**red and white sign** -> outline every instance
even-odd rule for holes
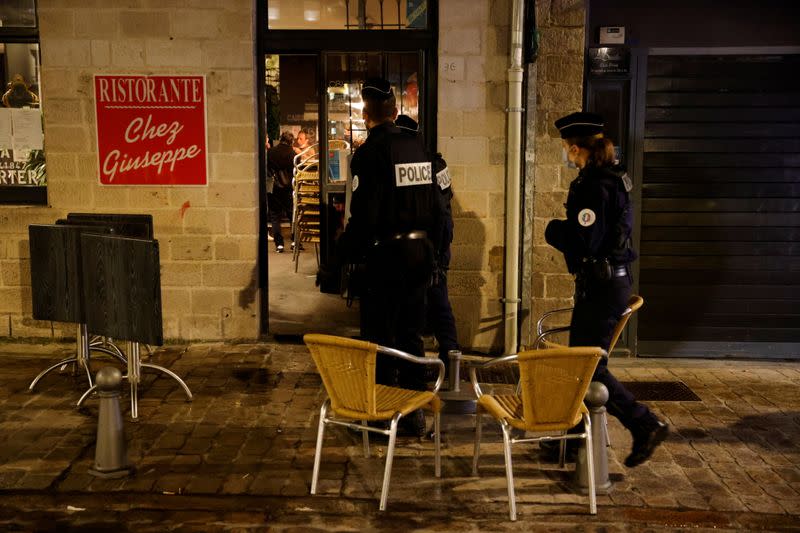
[[[95,75],[94,82],[100,184],[106,185],[207,185],[206,93],[205,76]]]

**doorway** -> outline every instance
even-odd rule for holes
[[[267,172],[263,172],[263,189],[267,191],[265,208],[269,213],[260,229],[269,236],[261,239],[260,257],[265,258],[267,275],[268,332],[278,335],[301,335],[311,331],[346,336],[359,336],[360,324],[358,300],[350,301],[342,296],[341,276],[336,261],[336,241],[346,225],[351,187],[349,166],[352,153],[367,139],[367,131],[361,116],[361,83],[369,77],[380,76],[390,81],[397,97],[398,113],[408,115],[420,122],[424,134],[427,113],[425,102],[431,98],[424,89],[427,76],[424,51],[410,51],[289,53],[267,54],[264,58],[265,142]],[[276,167],[276,153],[282,149],[291,159],[291,192],[276,190],[277,180],[270,178],[270,170]],[[292,152],[284,147],[276,149],[282,140],[291,144]],[[290,199],[287,203],[279,198],[279,193]],[[282,238],[284,245],[279,252],[278,244]]]

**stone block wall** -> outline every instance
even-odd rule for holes
[[[507,74],[510,18],[510,2],[506,0],[440,0],[440,15],[438,121],[438,146],[448,164],[453,178],[455,235],[452,250],[453,256],[448,284],[461,344],[479,351],[498,352],[503,346],[502,308],[504,241]]]
[[[526,319],[521,332],[521,343],[530,346],[535,338],[534,330],[536,321],[545,311],[571,306],[574,289],[572,277],[567,271],[562,254],[547,244],[544,238],[545,225],[554,218],[565,218],[564,206],[570,181],[578,174],[576,170],[566,168],[562,163],[560,135],[552,123],[559,117],[581,109],[584,65],[584,42],[585,2],[581,0],[536,0],[536,18],[540,36],[540,46],[537,62],[529,67],[529,85],[527,124],[525,221],[527,234],[523,275],[525,281],[524,302]]]
[[[32,321],[27,226],[33,223],[51,223],[71,211],[152,213],[161,250],[164,335],[170,339],[256,338],[258,334],[256,288],[257,224],[258,211],[254,50],[254,3],[246,0],[38,0],[41,42],[41,83],[50,205],[46,207],[0,207],[0,337],[51,337],[74,336],[74,326]],[[208,187],[100,187],[98,180],[93,88],[93,74],[205,74],[206,82],[209,183]]]

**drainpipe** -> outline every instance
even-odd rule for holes
[[[522,93],[524,71],[522,66],[524,7],[524,0],[513,0],[510,51],[510,65],[508,71],[508,102],[506,182],[505,273],[505,284],[503,301],[504,307],[504,354],[516,354],[518,347],[519,283],[520,214],[521,175]]]

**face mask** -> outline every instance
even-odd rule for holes
[[[566,148],[562,147],[562,161],[564,165],[568,168],[573,169],[577,168],[576,164],[568,159],[568,155],[567,150]]]

